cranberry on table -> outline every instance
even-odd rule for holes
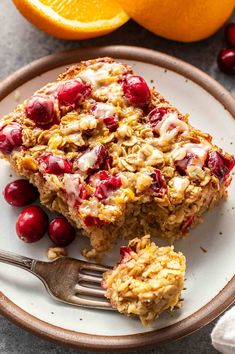
[[[63,247],[67,246],[74,241],[76,235],[75,230],[66,219],[62,218],[56,218],[50,222],[48,230],[48,234],[50,238],[55,244],[55,245]]]
[[[40,162],[40,167],[43,173],[45,173],[59,175],[67,173],[72,173],[72,166],[71,164],[65,157],[56,155],[48,154],[44,154],[46,155],[42,155],[38,158],[39,164]]]
[[[84,97],[88,95],[91,91],[90,87],[82,82],[80,79],[73,79],[64,82],[59,85],[57,91],[57,95],[59,102],[61,105],[70,106],[75,106],[81,102]]]
[[[49,97],[46,97],[38,95],[35,95],[28,99],[28,100],[26,104],[25,111],[26,117],[34,121],[38,126],[46,125],[52,122],[55,116],[55,112],[54,103]]]
[[[38,241],[43,237],[47,230],[48,226],[48,217],[46,213],[38,206],[31,206],[27,207],[20,213],[16,223],[16,231],[19,238],[23,241],[27,243],[33,243]]]
[[[18,207],[25,206],[33,202],[38,198],[39,194],[37,188],[32,185],[28,180],[22,179],[18,179],[6,185],[3,191],[3,195],[5,199],[10,205]]]
[[[222,72],[226,73],[227,74],[235,74],[235,49],[222,49],[219,53],[217,59],[218,66]]]
[[[0,131],[0,151],[7,154],[11,153],[13,149],[21,146],[22,144],[22,130],[21,125],[15,122],[10,123],[10,124],[3,126],[1,130]]]
[[[122,85],[125,97],[128,99],[130,103],[135,104],[141,104],[146,102],[150,97],[150,92],[149,88],[147,84],[143,78],[139,76],[129,76],[124,79],[124,80]]]
[[[235,23],[231,23],[227,25],[225,29],[225,36],[228,43],[230,45],[235,48]]]

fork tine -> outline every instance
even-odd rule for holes
[[[109,310],[114,310],[109,302],[107,301],[92,300],[88,299],[81,298],[77,296],[72,296],[70,299],[70,300],[73,304],[77,304],[77,305],[82,307],[93,308]]]
[[[101,289],[97,289],[88,287],[80,286],[82,285],[78,284],[75,287],[75,291],[80,295],[85,295],[89,296],[100,297],[104,298],[105,290]]]
[[[93,283],[97,283],[97,284],[101,285],[102,280],[102,276],[96,276],[84,274],[83,273],[79,273],[79,281],[82,282]]]
[[[111,269],[113,269],[111,268],[113,267],[105,266],[99,264],[84,262],[82,265],[81,269],[85,269],[98,272],[102,272],[102,273],[107,271]]]

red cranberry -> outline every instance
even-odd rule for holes
[[[120,248],[120,252],[121,258],[118,264],[124,264],[128,262],[131,258],[131,254],[132,250],[130,247],[126,246],[121,246]]]
[[[80,103],[83,98],[88,95],[91,91],[90,87],[85,84],[79,79],[71,79],[73,80],[69,80],[62,83],[58,86],[57,96],[60,104],[62,105],[69,106],[75,106]]]
[[[83,220],[83,221],[86,226],[89,227],[100,227],[107,223],[107,222],[104,221],[99,219],[98,217],[88,216]]]
[[[93,178],[93,183],[96,187],[94,195],[97,199],[102,200],[107,198],[109,194],[115,191],[120,188],[121,184],[121,180],[119,177],[113,176],[109,173],[106,171],[101,171],[94,175]]]
[[[139,76],[129,76],[124,79],[123,84],[123,89],[125,97],[133,104],[141,104],[146,102],[150,97],[150,91],[147,84],[143,78]]]
[[[0,151],[7,154],[11,153],[13,149],[21,146],[22,144],[22,130],[21,126],[17,123],[13,122],[8,125],[3,126],[3,127],[0,132]]]
[[[79,199],[81,200],[85,200],[89,198],[90,196],[90,195],[86,189],[82,184],[83,183],[79,183]]]
[[[149,113],[147,118],[153,128],[163,119],[163,117],[167,112],[168,111],[164,108],[155,108]]]
[[[109,155],[108,151],[104,145],[100,145],[96,148],[95,152],[96,151],[97,158],[92,168],[95,169],[99,169],[104,163],[105,165],[105,159],[106,161],[109,157]]]
[[[225,29],[225,33],[226,39],[229,45],[235,48],[235,23],[231,23],[227,25]]]
[[[5,199],[10,205],[18,207],[23,206],[25,206],[33,202],[38,198],[39,194],[37,188],[34,187],[28,180],[20,179],[12,182],[6,185],[3,191],[3,195]]]
[[[48,234],[52,241],[58,246],[63,247],[67,246],[74,241],[75,237],[75,230],[66,219],[62,218],[56,218],[50,222],[48,230]]]
[[[34,95],[27,101],[25,111],[27,119],[28,118],[32,120],[38,125],[46,125],[52,122],[55,115],[54,103],[50,98],[38,95]]]
[[[47,154],[45,155],[41,155],[38,159],[41,168],[43,173],[47,173],[52,174],[59,175],[67,173],[72,173],[72,166],[70,162],[64,157],[56,155]]]
[[[102,170],[90,176],[89,180],[88,182],[91,186],[96,187],[99,182],[103,180],[107,180],[108,179],[110,175],[108,171],[104,170]]]
[[[73,186],[71,189],[70,187],[67,193],[66,191],[66,195],[70,204],[75,207],[79,207],[83,200],[89,199],[90,195],[89,193],[83,184],[80,179],[75,177],[71,182]],[[70,176],[68,176],[69,181],[71,179],[72,179],[73,174],[70,179]]]
[[[161,194],[165,194],[167,190],[167,185],[163,175],[162,174],[160,170],[157,169],[152,172],[149,173],[149,174],[153,181],[152,180],[151,188],[154,193],[154,194],[158,195]]]
[[[112,132],[116,131],[119,125],[119,121],[117,117],[106,117],[108,118],[104,118],[103,121],[106,126],[109,130],[111,132]]]
[[[17,220],[16,225],[16,230],[17,234],[21,240],[27,243],[32,243],[38,241],[43,237],[47,230],[48,224],[48,217],[46,213],[38,206],[29,206],[24,209],[20,214]]]
[[[178,172],[182,175],[184,175],[186,171],[187,167],[195,156],[193,153],[186,153],[185,157],[181,160],[175,161],[175,165]]]
[[[217,62],[219,67],[221,71],[227,74],[235,74],[235,49],[222,49],[219,53],[217,58]]]
[[[235,165],[235,158],[227,158],[217,151],[211,151],[208,158],[207,165],[210,169],[213,174],[221,181],[219,182],[223,182],[223,181],[233,168]]]
[[[87,151],[81,155],[78,159],[76,163],[77,168],[83,172],[87,172],[88,173],[93,170],[97,170],[101,168],[107,168],[111,165],[112,161],[112,159],[104,145],[98,145],[92,149]]]

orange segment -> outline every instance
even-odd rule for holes
[[[52,35],[62,38],[69,39],[84,39],[106,34],[114,30],[119,27],[127,21],[128,17],[119,4],[114,0],[13,0],[16,6],[23,16],[36,26]]]

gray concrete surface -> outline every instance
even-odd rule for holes
[[[229,90],[234,93],[235,91],[235,82],[234,77],[229,77],[223,74],[217,69],[216,60],[216,56],[220,48],[225,46],[222,29],[215,35],[208,39],[198,43],[190,44],[177,43],[162,39],[150,33],[131,21],[115,32],[109,35],[94,40],[78,41],[65,41],[54,38],[40,31],[27,22],[15,9],[10,0],[0,0],[0,79],[2,79],[19,68],[33,60],[57,51],[73,48],[96,45],[121,44],[141,46],[161,51],[172,55],[187,61],[205,71],[224,85]],[[65,349],[57,345],[52,344],[42,340],[14,326],[5,319],[0,316],[0,354],[35,354],[39,353],[58,354],[66,353],[71,354],[80,352],[70,349]],[[212,354],[218,352],[211,346],[210,333],[216,321],[193,334],[176,342],[168,344],[150,351],[141,351],[141,353],[165,354],[169,353],[180,354]]]

